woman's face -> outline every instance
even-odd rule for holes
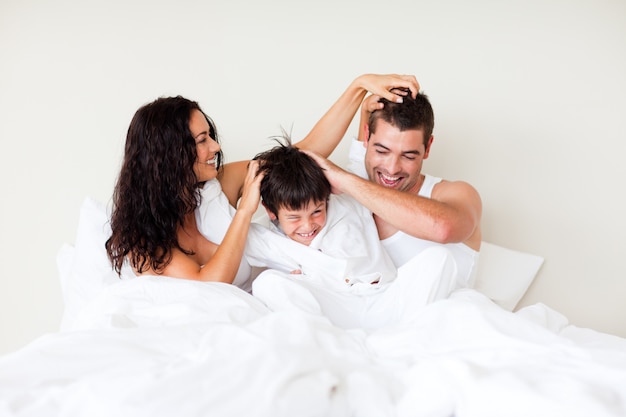
[[[205,117],[201,111],[194,109],[192,111],[189,123],[189,127],[196,144],[197,152],[197,159],[194,165],[194,172],[199,182],[204,182],[216,178],[217,174],[216,162],[216,156],[222,147],[211,137],[210,127]]]

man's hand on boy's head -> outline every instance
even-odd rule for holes
[[[308,155],[320,166],[323,171],[325,176],[329,182],[331,186],[331,192],[334,194],[341,194],[343,191],[339,187],[341,174],[350,174],[329,160],[312,151],[308,150],[301,150]]]

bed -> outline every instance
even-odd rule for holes
[[[512,312],[541,266],[543,258],[484,242],[474,289],[457,290],[450,298],[428,305],[413,323],[370,332],[339,329],[323,318],[299,313],[272,312],[247,292],[223,283],[201,283],[165,277],[130,278],[127,270],[120,279],[112,273],[102,246],[107,234],[107,217],[104,205],[88,197],[82,206],[75,243],[62,246],[57,258],[66,309],[59,332],[44,335],[15,352],[0,357],[0,416],[11,416],[400,416],[482,417],[495,416],[601,416],[626,416],[626,339],[568,324],[567,317],[539,303]]]

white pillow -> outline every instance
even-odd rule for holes
[[[75,243],[74,247],[66,244],[61,248],[57,256],[57,265],[60,277],[65,307],[60,330],[68,329],[82,309],[101,292],[104,287],[119,281],[119,277],[113,270],[105,250],[105,242],[110,237],[111,231],[108,217],[105,205],[93,199],[88,197],[81,206]]]
[[[482,241],[477,268],[474,288],[487,296],[502,307],[510,311],[514,309],[523,296],[534,279],[544,261],[543,257],[510,249]]]
[[[57,256],[57,260],[65,306],[61,329],[70,328],[76,317],[104,288],[120,279],[113,270],[107,257],[104,245],[111,233],[108,214],[105,205],[88,197],[81,206],[75,246],[64,244]],[[486,242],[482,242],[477,268],[474,288],[484,294],[505,309],[512,311],[526,292],[536,275],[544,260],[542,257],[509,249]],[[122,279],[135,277],[129,266],[125,265],[122,271]]]

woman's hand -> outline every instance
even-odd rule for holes
[[[237,210],[247,211],[252,214],[256,213],[260,200],[260,187],[261,181],[265,175],[264,172],[259,172],[258,168],[259,164],[256,160],[249,161],[246,175],[242,189],[242,193]]]

